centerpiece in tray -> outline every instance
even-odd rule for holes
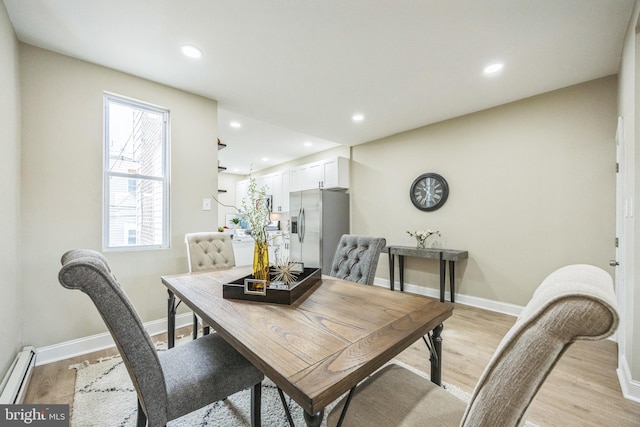
[[[248,224],[251,230],[251,237],[255,240],[253,263],[253,275],[256,281],[255,286],[259,287],[261,281],[269,282],[269,263],[267,226],[270,221],[270,207],[266,195],[267,188],[264,185],[259,187],[255,178],[250,172],[247,194],[242,201],[241,212],[247,215]]]
[[[223,298],[230,298],[286,304],[292,304],[310,288],[321,279],[321,272],[319,268],[304,268],[302,263],[292,262],[288,259],[276,260],[273,266],[269,266],[269,256],[268,252],[269,238],[267,227],[270,221],[270,206],[269,199],[266,195],[266,186],[259,187],[255,178],[250,174],[247,196],[243,199],[241,212],[247,215],[247,220],[251,230],[251,235],[255,241],[252,274],[223,285]]]
[[[317,268],[305,268],[302,263],[293,262],[286,259],[277,261],[275,265],[269,268],[269,280],[258,279],[252,274],[223,285],[223,297],[228,298],[284,304],[292,304],[317,283],[321,280],[321,270]]]

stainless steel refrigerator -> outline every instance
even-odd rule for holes
[[[349,194],[343,191],[315,189],[290,193],[290,204],[289,211],[291,216],[290,261],[302,261],[305,267],[320,267],[323,274],[329,274],[330,269],[338,242],[341,236],[349,233]]]

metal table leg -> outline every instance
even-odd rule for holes
[[[443,258],[443,253],[444,252],[440,251],[439,256],[440,278],[440,302],[444,302],[445,301],[446,271],[446,262]]]
[[[452,303],[455,302],[455,269],[454,271],[455,262],[453,261],[449,261],[449,271],[450,291],[451,295],[450,296],[450,300]]]
[[[168,317],[167,322],[168,348],[173,348],[175,344],[175,318],[176,312],[175,297],[174,293],[170,290],[168,290]]]
[[[442,351],[442,342],[441,333],[443,329],[443,324],[440,324],[425,336],[422,337],[430,353],[431,377],[431,381],[440,386],[441,384]]]
[[[432,334],[433,350],[436,355],[432,354],[430,359],[431,363],[431,381],[436,384],[440,386],[441,385],[442,355],[442,340],[441,333],[443,329],[443,323],[434,328]]]
[[[395,285],[395,275],[394,277],[395,271],[394,264],[395,260],[391,250],[389,250],[389,256],[388,254],[389,260],[389,268],[390,286],[390,290],[394,291]]]
[[[404,256],[402,255],[398,255],[399,266],[399,270],[400,290],[404,292]]]

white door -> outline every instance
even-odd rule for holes
[[[626,242],[625,235],[625,223],[631,216],[632,203],[625,190],[626,169],[625,154],[624,121],[622,117],[618,117],[617,129],[615,138],[616,142],[616,166],[617,170],[616,179],[616,239],[615,260],[611,260],[610,265],[615,266],[615,285],[620,311],[624,311],[624,302],[626,290],[625,283],[625,246]],[[617,337],[619,354],[625,354],[624,348],[625,344],[624,336],[624,328],[625,322],[620,322],[617,333]]]

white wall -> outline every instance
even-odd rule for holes
[[[2,275],[0,282],[0,292],[3,302],[0,311],[0,343],[0,380],[21,347],[22,296],[19,267],[20,261],[20,110],[18,43],[4,5],[0,1],[0,86],[2,90],[0,102],[0,192],[2,199],[0,206],[0,271]]]
[[[351,212],[352,233],[384,236],[388,244],[415,245],[415,240],[406,234],[407,230],[439,229],[448,248],[469,250],[469,260],[457,263],[457,292],[471,296],[518,305],[525,305],[540,282],[552,271],[566,264],[587,263],[601,267],[614,274],[607,262],[614,257],[615,217],[615,173],[616,77],[612,76],[571,87],[352,147]],[[443,207],[433,212],[418,211],[409,200],[409,187],[415,178],[424,172],[436,172],[444,176],[450,187],[449,199]],[[405,279],[408,283],[435,288],[439,287],[437,262],[408,258],[405,262]],[[375,276],[389,278],[387,258],[382,256]]]
[[[22,192],[22,270],[25,298],[24,307],[24,342],[40,347],[106,331],[104,324],[85,294],[64,289],[58,284],[59,259],[64,252],[73,248],[88,248],[101,250],[103,91],[109,91],[170,109],[171,155],[171,249],[163,250],[106,253],[112,268],[144,322],[166,317],[166,290],[160,281],[160,275],[187,272],[186,252],[183,237],[185,233],[215,228],[217,220],[217,205],[210,211],[202,211],[202,199],[217,193],[217,102],[132,76],[27,45],[20,44],[20,56],[23,118],[22,125]]]
[[[216,200],[213,201],[214,205],[218,201],[218,217],[216,227],[208,231],[215,231],[219,227],[225,225],[226,214],[236,213],[240,206],[236,206],[236,183],[241,180],[247,179],[247,176],[227,173],[221,173],[219,176],[219,187],[226,190],[226,193],[214,194]]]

